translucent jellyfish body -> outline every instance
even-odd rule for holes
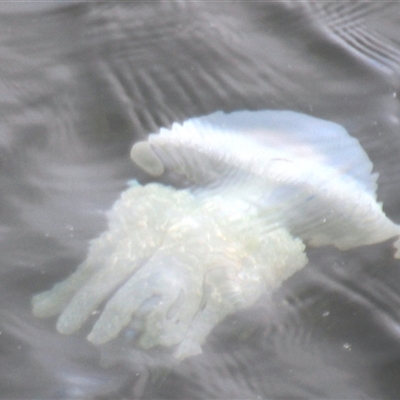
[[[129,328],[137,332],[137,345],[144,348],[162,346],[174,349],[174,356],[180,359],[201,353],[201,347],[210,331],[226,316],[251,305],[266,291],[271,291],[307,263],[305,244],[313,246],[333,245],[342,250],[380,242],[400,235],[400,228],[386,217],[376,199],[376,175],[372,173],[372,164],[357,140],[351,137],[340,125],[294,112],[265,110],[255,112],[243,111],[227,114],[220,112],[174,124],[170,130],[165,129],[134,145],[131,154],[134,163],[155,179],[161,178],[170,184],[151,183],[143,186],[134,181],[108,213],[109,229],[91,242],[87,258],[69,278],[33,298],[33,313],[40,318],[59,315],[57,326],[59,332],[69,334],[77,332],[96,310],[101,312],[88,337],[93,344],[102,344],[116,338]],[[395,256],[399,257],[399,242],[397,238]]]

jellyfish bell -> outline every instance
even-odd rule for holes
[[[228,315],[253,304],[261,294],[274,289],[307,263],[305,245],[319,246],[332,245],[342,250],[400,237],[400,227],[386,217],[376,199],[376,174],[372,174],[372,164],[357,140],[353,138],[338,124],[294,112],[264,110],[260,111],[239,111],[229,114],[219,112],[178,123],[134,145],[131,152],[133,162],[155,180],[162,178],[164,183],[140,184],[134,181],[108,213],[109,229],[91,242],[87,258],[69,278],[33,298],[33,313],[41,318],[59,314],[57,328],[61,333],[70,334],[79,330],[96,309],[104,307],[88,338],[93,344],[103,344],[115,339],[131,326],[137,326],[137,346],[144,348],[162,346],[175,349],[175,357],[182,359],[201,352],[201,347],[211,330]],[[400,258],[399,243],[397,238],[395,256]]]
[[[146,173],[153,177],[159,177],[164,173],[165,169],[164,165],[152,148],[152,146],[147,142],[142,141],[137,143],[132,147],[131,152],[131,157],[134,163],[142,169]]]
[[[140,142],[133,146],[132,157],[134,162],[138,164],[140,150],[145,142],[152,150],[152,154],[169,174],[171,180],[187,181],[194,192],[223,192],[230,193],[243,191],[241,196],[249,201],[257,202],[257,206],[266,214],[273,210],[272,218],[280,222],[313,246],[333,245],[342,250],[380,242],[399,235],[399,226],[387,218],[376,198],[377,174],[372,172],[373,165],[357,140],[349,135],[343,127],[333,122],[290,111],[262,111],[239,111],[229,114],[220,112],[174,124],[171,129],[161,129],[159,134],[150,135],[148,141]]]

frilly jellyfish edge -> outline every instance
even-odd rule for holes
[[[134,180],[108,213],[108,230],[90,242],[87,258],[71,276],[51,289],[33,297],[33,314],[38,317],[59,316],[56,329],[65,335],[75,333],[100,309],[100,314],[87,339],[94,344],[103,344],[128,331],[134,331],[137,345],[146,349],[158,346],[172,347],[176,358],[181,359],[201,353],[201,347],[211,330],[228,315],[250,306],[264,293],[272,290],[307,263],[304,243],[315,246],[332,245],[344,249],[380,242],[400,235],[400,228],[386,217],[376,199],[376,175],[372,174],[372,164],[358,142],[337,124],[289,111],[265,111],[256,112],[244,111],[227,114],[220,112],[186,121],[134,145],[131,154],[134,162],[151,176],[164,178],[172,183],[183,183],[189,188],[181,189],[157,183],[142,185]],[[395,244],[399,258],[399,239]]]

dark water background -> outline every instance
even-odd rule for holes
[[[328,248],[307,251],[311,263],[285,283],[272,300],[262,299],[250,310],[236,314],[217,327],[205,344],[203,354],[176,364],[162,361],[144,352],[115,348],[108,368],[100,364],[100,350],[86,341],[84,332],[70,337],[57,334],[54,320],[36,320],[31,314],[30,297],[69,275],[85,257],[89,241],[106,228],[105,214],[131,179],[140,177],[128,158],[132,143],[175,121],[220,110],[255,109],[289,109],[339,122],[358,138],[380,174],[378,197],[389,217],[400,223],[400,131],[399,127],[400,67],[400,2],[324,1],[233,2],[229,1],[76,2],[0,3],[0,399],[122,399],[126,398],[217,399],[280,399],[297,398],[400,399],[400,263],[393,259],[390,242],[344,252]]]

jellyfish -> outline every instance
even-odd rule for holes
[[[227,316],[250,306],[265,293],[274,291],[285,280],[307,264],[306,246],[334,246],[341,250],[372,244],[395,238],[395,257],[400,258],[400,227],[387,218],[376,198],[377,174],[372,172],[373,166],[357,139],[350,136],[344,128],[336,123],[291,111],[253,111],[219,112],[173,124],[169,130],[165,128],[132,146],[131,160],[151,178],[152,183],[144,184],[132,180],[108,213],[108,229],[90,243],[87,257],[72,275],[51,289],[33,296],[33,314],[38,317],[58,316],[57,329],[61,334],[71,334],[80,330],[94,315],[98,316],[87,338],[95,345],[105,344],[130,331],[135,333],[135,345],[144,349],[163,347],[170,350],[178,360],[202,353],[202,345],[213,328]]]

